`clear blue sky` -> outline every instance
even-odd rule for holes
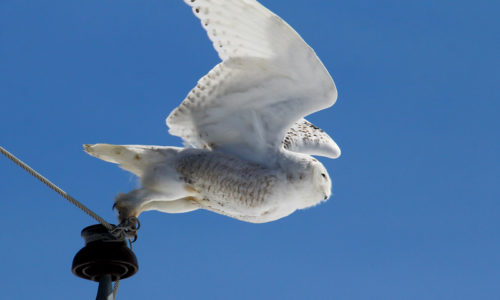
[[[321,159],[332,175],[334,198],[322,205],[265,225],[248,224],[204,211],[174,216],[153,212],[141,215],[142,226],[135,249],[141,267],[138,274],[120,284],[119,299],[500,299],[500,165],[499,103],[500,1],[410,1],[382,0],[376,1],[262,0],[264,4],[289,22],[317,52],[338,85],[339,97],[336,106],[308,118],[333,136],[344,154],[337,160]],[[201,77],[219,60],[191,10],[180,0],[61,1],[0,0],[0,143],[111,222],[116,217],[111,208],[114,195],[137,187],[134,177],[112,165],[86,155],[80,146],[85,143],[181,145],[179,139],[168,135],[164,119]],[[70,274],[71,259],[83,245],[79,230],[94,222],[5,158],[0,157],[2,232],[0,236],[0,286],[3,299],[93,299],[97,286]]]

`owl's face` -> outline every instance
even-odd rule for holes
[[[302,170],[302,176],[298,177],[302,179],[295,183],[302,192],[299,207],[301,209],[313,206],[325,201],[331,196],[331,181],[327,171],[323,165],[317,160],[309,156],[306,160],[302,157],[301,161],[303,169]]]
[[[331,193],[331,180],[328,173],[326,169],[320,162],[313,158],[313,181],[316,189],[321,195],[321,199],[319,199],[318,203],[326,200],[330,197]]]

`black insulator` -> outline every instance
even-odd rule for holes
[[[82,229],[82,236],[85,241],[85,246],[75,255],[72,265],[72,272],[77,276],[88,280],[99,281],[100,277],[104,275],[111,275],[112,281],[127,278],[135,274],[138,270],[138,263],[135,254],[128,248],[125,240],[120,240],[116,238],[101,224],[97,224]]]

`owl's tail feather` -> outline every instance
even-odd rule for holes
[[[132,145],[122,145],[100,144],[88,145],[90,144],[84,144],[84,151],[91,155],[108,162],[119,164],[121,168],[131,172],[141,177],[145,169],[154,164],[167,161],[184,148],[176,147],[154,146]]]

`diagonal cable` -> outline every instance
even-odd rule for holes
[[[19,166],[60,195],[66,199],[71,203],[93,218],[107,228],[110,232],[115,228],[106,221],[83,204],[71,196],[37,172],[29,166],[19,159],[2,147],[0,145],[0,152]]]

